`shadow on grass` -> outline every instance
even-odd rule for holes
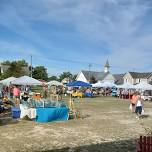
[[[12,117],[8,116],[3,116],[5,117],[0,117],[0,126],[2,126],[12,124],[17,124],[19,122],[18,119],[12,119]]]
[[[144,114],[139,117],[141,118],[147,118],[151,116],[148,116],[150,115]]]
[[[67,147],[60,149],[55,149],[43,151],[40,152],[135,152],[136,150],[136,140],[134,139],[130,139],[128,140],[123,140],[111,142],[106,142],[98,144],[86,145],[78,147],[74,147],[74,148]]]

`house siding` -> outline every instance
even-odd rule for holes
[[[114,84],[115,80],[115,79],[112,74],[109,73],[102,81],[106,81],[113,82]]]
[[[147,82],[148,80],[148,84],[150,82],[152,82],[152,75],[148,78]]]
[[[132,76],[128,73],[126,73],[123,78],[124,79],[124,83],[127,82],[132,83],[130,84],[135,84],[136,82],[136,80],[132,78]]]
[[[132,84],[137,84],[141,82],[146,82],[147,83],[152,82],[152,75],[150,76],[149,77],[149,78],[144,77],[140,78],[133,78],[131,74],[128,72],[128,73],[124,75],[123,80],[124,78],[124,82],[128,82]]]
[[[88,82],[86,78],[85,77],[82,72],[80,72],[77,77],[76,80],[79,81]]]

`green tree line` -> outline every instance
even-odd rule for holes
[[[47,68],[43,67],[45,66],[40,66],[32,67],[28,66],[28,63],[24,60],[20,60],[16,61],[5,61],[1,63],[1,67],[2,65],[4,69],[5,68],[4,72],[2,74],[0,71],[0,79],[4,79],[12,76],[17,77],[19,77],[25,75],[31,75],[31,70],[32,72],[32,77],[36,79],[41,79],[47,81],[55,80],[60,81],[61,81],[65,78],[67,78],[72,81],[76,79],[76,75],[73,75],[71,72],[67,71],[69,72],[64,72],[62,73],[58,76],[54,76],[54,75],[49,77],[47,72]]]

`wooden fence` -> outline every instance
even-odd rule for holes
[[[136,152],[152,152],[152,136],[146,136],[148,137],[144,136],[140,136],[140,137],[137,141],[137,143]]]

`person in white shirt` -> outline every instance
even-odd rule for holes
[[[135,112],[137,115],[138,116],[140,117],[142,113],[143,106],[143,102],[139,93],[138,98],[138,99],[136,103],[136,107]]]

